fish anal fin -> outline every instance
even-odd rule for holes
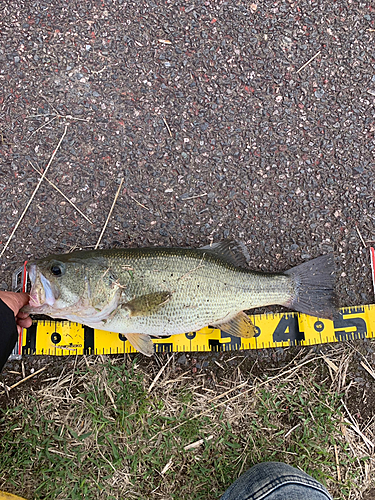
[[[251,338],[255,336],[256,330],[254,325],[251,320],[244,312],[240,312],[233,318],[227,322],[214,325],[220,328],[220,329],[233,336],[244,338]]]
[[[134,348],[141,353],[145,355],[151,357],[154,353],[154,345],[149,335],[137,333],[127,333],[125,335],[127,339]]]
[[[151,314],[157,309],[167,303],[170,299],[172,294],[169,292],[154,292],[154,293],[143,295],[135,298],[128,302],[122,306],[130,311],[130,316],[142,316]]]

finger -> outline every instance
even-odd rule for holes
[[[32,321],[30,317],[23,319],[18,319],[17,317],[17,325],[22,328],[28,328],[32,325]]]
[[[25,293],[21,292],[20,293],[10,292],[0,292],[0,298],[9,308],[13,310],[14,314],[17,315],[19,311],[22,307],[28,303],[29,299],[29,295]]]
[[[17,315],[18,318],[23,319],[27,319],[25,318],[29,317],[29,314],[24,312],[20,311]]]

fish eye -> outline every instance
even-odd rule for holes
[[[53,275],[56,276],[61,276],[63,273],[63,268],[61,264],[58,264],[56,263],[52,265],[50,270]]]

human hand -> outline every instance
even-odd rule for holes
[[[0,298],[14,313],[17,325],[18,333],[20,333],[22,328],[28,328],[32,325],[32,321],[28,314],[20,311],[22,307],[28,304],[29,300],[29,294],[21,292],[17,293],[13,292],[0,291]]]

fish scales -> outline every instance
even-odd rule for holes
[[[164,306],[152,314],[134,317],[130,326],[131,332],[140,333],[147,331],[155,335],[167,335],[184,333],[188,330],[195,330],[231,317],[240,311],[265,305],[285,303],[290,297],[292,284],[288,276],[273,274],[256,274],[246,269],[239,268],[205,251],[195,250],[180,251],[166,248],[152,251],[126,250],[107,255],[108,265],[122,284],[126,284],[124,290],[127,300],[140,296],[160,291],[172,291],[172,297]],[[106,327],[120,329],[122,318],[120,314],[107,323]],[[122,324],[122,333],[127,333],[124,328]]]

